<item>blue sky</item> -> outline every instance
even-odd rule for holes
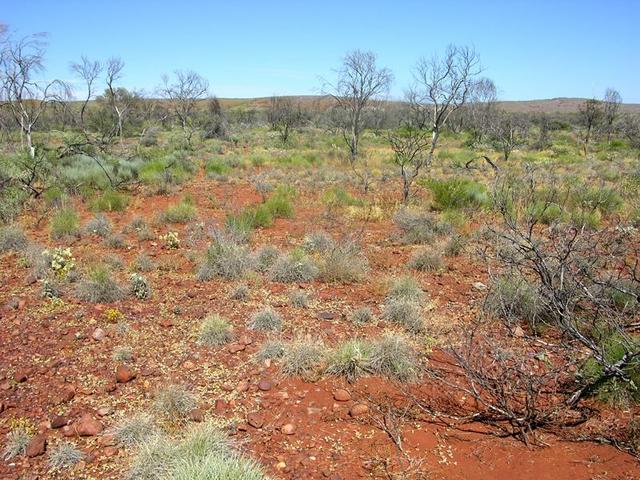
[[[97,60],[119,55],[126,63],[123,85],[151,91],[159,84],[162,74],[178,69],[193,69],[208,79],[214,93],[221,97],[247,97],[277,94],[316,94],[321,90],[321,77],[329,78],[346,51],[356,48],[377,52],[380,64],[391,68],[395,76],[392,97],[400,97],[411,81],[411,70],[419,57],[441,52],[449,43],[472,45],[480,55],[486,75],[496,81],[501,99],[513,100],[547,98],[564,96],[583,97],[602,96],[607,86],[617,88],[626,102],[640,102],[640,0],[444,1],[333,1],[253,1],[155,0],[104,1],[91,0],[0,0],[0,19],[20,35],[48,31],[50,45],[46,57],[47,76],[70,80],[69,63],[84,54]]]

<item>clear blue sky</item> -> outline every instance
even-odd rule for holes
[[[318,93],[322,84],[319,77],[329,77],[346,51],[356,48],[377,52],[380,64],[391,68],[395,76],[392,96],[399,97],[411,81],[411,70],[418,58],[442,51],[448,43],[473,45],[480,55],[486,75],[496,81],[501,99],[533,99],[565,96],[582,97],[601,96],[609,85],[619,90],[625,102],[640,102],[640,0],[541,0],[387,1],[265,1],[145,0],[113,1],[83,0],[0,0],[0,20],[19,33],[48,32],[50,36],[46,63],[48,76],[69,79],[68,63],[84,54],[97,60],[119,55],[126,63],[123,85],[151,91],[160,83],[161,74],[178,69],[192,69],[209,79],[213,92],[221,97],[238,97]]]

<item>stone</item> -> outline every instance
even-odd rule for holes
[[[333,396],[335,400],[341,402],[345,402],[351,400],[351,396],[349,392],[347,390],[343,389],[336,389],[338,390],[334,391]]]
[[[269,380],[264,379],[259,382],[258,387],[261,391],[269,391],[273,387],[273,383]]]
[[[28,377],[27,372],[24,370],[17,370],[14,375],[14,380],[18,383],[23,383],[27,381]]]
[[[29,442],[26,448],[25,452],[26,456],[31,458],[39,456],[44,454],[46,450],[47,440],[45,434],[40,434],[33,437]]]
[[[102,341],[105,337],[105,331],[101,328],[97,328],[93,331],[92,336],[92,338],[97,341]]]
[[[76,428],[78,435],[83,436],[95,436],[99,434],[103,431],[103,426],[101,422],[95,419],[89,414],[86,414],[82,416],[77,425]]]
[[[107,446],[103,451],[104,455],[107,457],[112,457],[118,454],[118,450],[116,447],[112,446]]]
[[[227,349],[228,349],[229,353],[234,354],[245,350],[246,349],[246,345],[242,344],[233,344],[229,345]]]
[[[352,406],[349,413],[352,417],[356,417],[361,416],[367,413],[368,413],[369,409],[368,405],[360,403]]]
[[[264,424],[264,419],[257,413],[251,413],[247,415],[247,423],[251,426],[257,429],[260,429]]]
[[[286,435],[293,435],[295,432],[295,425],[291,424],[292,423],[287,423],[281,427],[281,432]]]
[[[519,338],[523,338],[525,335],[525,333],[523,329],[518,325],[517,325],[514,330],[513,333],[514,337]]]
[[[113,412],[113,410],[109,407],[100,407],[96,412],[97,415],[101,417],[107,416],[112,414]]]
[[[119,365],[116,370],[116,379],[118,383],[126,383],[136,378],[136,374],[128,367],[124,365]]]
[[[325,320],[331,320],[335,318],[336,318],[336,314],[332,312],[324,311],[319,313],[319,318]]]
[[[51,423],[51,428],[54,429],[58,429],[63,427],[67,425],[69,420],[67,417],[60,415],[57,415],[53,416],[50,423]]]
[[[247,381],[240,381],[236,387],[236,391],[241,392],[246,392],[249,388],[249,382]]]
[[[480,282],[474,282],[473,284],[473,288],[479,291],[483,291],[487,289],[487,287],[484,283]]]
[[[189,413],[189,417],[192,421],[200,423],[204,421],[204,414],[203,410],[199,408],[195,408]]]

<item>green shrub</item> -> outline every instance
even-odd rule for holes
[[[6,462],[16,457],[24,454],[32,436],[23,428],[13,428],[7,435],[4,445],[2,457]]]
[[[350,316],[350,321],[356,325],[362,325],[369,324],[375,322],[375,317],[372,312],[370,308],[366,307],[362,307],[354,311]]]
[[[112,227],[111,223],[107,217],[102,214],[97,215],[86,223],[84,229],[88,234],[96,235],[100,237],[105,238],[110,235],[112,231]]]
[[[187,223],[195,219],[197,215],[197,209],[190,197],[185,196],[180,202],[170,206],[161,214],[161,220],[165,223]]]
[[[293,307],[300,308],[307,308],[309,305],[309,296],[305,291],[296,289],[289,293],[289,298],[291,303]]]
[[[199,343],[209,346],[219,346],[230,342],[233,336],[233,329],[230,323],[224,318],[217,314],[213,314],[208,316],[201,324],[198,339]]]
[[[106,190],[91,201],[91,209],[98,211],[122,211],[127,207],[129,200],[127,196],[115,190]]]
[[[409,244],[413,244],[432,243],[436,236],[451,233],[452,229],[450,224],[439,222],[436,216],[429,212],[420,211],[404,207],[396,212],[393,219],[394,222],[401,232],[403,242]]]
[[[493,316],[503,319],[510,323],[514,323],[520,321],[525,321],[534,328],[541,318],[543,311],[541,300],[535,288],[524,279],[520,277],[506,275],[497,278],[491,282],[490,288],[484,303],[484,309]]]
[[[282,328],[282,318],[277,312],[270,308],[266,308],[254,313],[251,317],[248,323],[248,327],[254,330],[265,331],[280,331]]]
[[[354,197],[341,187],[335,186],[325,191],[321,197],[321,202],[329,208],[333,208],[349,206],[360,206],[364,204],[361,200]]]
[[[297,250],[290,253],[278,257],[268,271],[269,278],[274,281],[284,283],[289,283],[308,282],[313,280],[318,276],[319,271],[313,260]]]
[[[432,271],[441,269],[443,266],[442,256],[437,252],[429,248],[423,248],[425,249],[418,250],[413,253],[408,263],[408,267],[414,270],[421,271]]]
[[[0,228],[0,252],[12,251],[16,252],[24,250],[28,244],[28,240],[23,230],[19,226],[11,225]]]
[[[50,223],[50,228],[51,238],[58,239],[68,236],[75,236],[79,234],[80,226],[79,216],[73,208],[68,207],[59,210],[52,216]]]
[[[323,281],[349,283],[356,282],[362,279],[369,269],[368,261],[357,244],[351,241],[342,241],[335,244],[321,255],[320,260],[320,276]]]
[[[324,358],[324,352],[322,344],[317,341],[313,341],[309,339],[304,339],[295,341],[286,345],[284,354],[282,358],[281,369],[283,375],[309,377],[320,365]]]
[[[442,210],[468,208],[475,209],[482,208],[489,204],[489,199],[486,187],[472,180],[464,178],[451,178],[453,179],[442,180],[430,179],[420,182],[425,186],[430,189],[434,197],[435,207]]]
[[[76,294],[81,300],[93,303],[108,303],[120,300],[124,297],[124,291],[112,277],[111,273],[105,266],[97,266],[90,270],[86,276],[82,278],[77,287]]]
[[[371,344],[363,340],[353,339],[343,343],[328,354],[326,372],[333,375],[344,377],[347,381],[351,382],[355,381],[358,377],[370,372],[369,368],[371,351]]]
[[[111,430],[118,444],[126,448],[131,448],[140,445],[154,435],[158,434],[159,430],[152,415],[145,413],[139,413],[119,421]]]
[[[204,260],[200,266],[196,277],[201,281],[207,281],[216,277],[220,277],[228,279],[236,279],[241,277],[254,267],[254,260],[250,254],[246,246],[240,245],[232,239],[224,236],[218,236],[208,248]]]
[[[280,251],[274,246],[270,245],[264,245],[257,251],[256,256],[256,268],[258,271],[263,273],[269,270],[273,265],[277,259],[280,255]]]
[[[387,334],[372,344],[369,354],[369,363],[368,368],[373,372],[384,376],[390,379],[403,382],[416,380],[419,376],[420,367],[416,354],[406,338],[393,334]]]
[[[160,389],[155,392],[155,396],[153,404],[153,409],[155,413],[169,420],[174,421],[186,417],[193,409],[197,407],[197,398],[183,387],[179,385],[172,384]]]
[[[424,325],[422,317],[422,310],[420,305],[417,301],[404,298],[393,298],[388,300],[383,309],[383,315],[386,320],[401,326],[411,333],[420,333],[424,331]]]
[[[130,274],[130,290],[133,296],[141,300],[145,300],[151,298],[151,288],[149,283],[146,277],[136,273]]]
[[[408,276],[403,276],[393,280],[389,289],[388,298],[406,300],[419,302],[423,299],[424,293],[415,278],[407,275]]]
[[[264,343],[260,350],[256,354],[256,358],[259,360],[276,360],[280,359],[284,356],[285,352],[286,346],[282,341],[278,340],[269,340]]]
[[[53,470],[62,470],[60,469],[71,467],[83,460],[85,457],[84,453],[74,444],[70,442],[63,442],[58,444],[49,450],[47,465]]]

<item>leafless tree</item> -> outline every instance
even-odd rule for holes
[[[408,95],[410,105],[419,126],[424,120],[424,127],[431,127],[431,145],[429,151],[429,163],[432,163],[434,153],[442,130],[446,125],[451,115],[465,105],[470,99],[477,82],[476,80],[481,71],[478,56],[474,50],[468,47],[461,47],[450,45],[443,56],[419,60],[414,72],[414,79],[415,83]]]
[[[485,136],[488,132],[495,118],[497,111],[497,90],[493,81],[488,78],[480,78],[475,83],[469,103],[466,108],[469,118],[469,124],[473,138],[473,143],[479,143],[483,141]]]
[[[342,65],[337,71],[337,80],[333,83],[325,82],[324,90],[332,97],[343,114],[343,122],[341,126],[342,134],[350,153],[350,161],[355,172],[355,163],[360,151],[359,147],[361,135],[364,128],[363,115],[364,110],[373,102],[388,93],[393,77],[391,71],[387,68],[377,66],[375,53],[368,51],[355,50],[350,52],[344,57]],[[365,159],[364,172],[361,176],[365,190],[368,190],[369,180],[368,166]]]
[[[69,89],[61,80],[45,81],[38,80],[38,76],[44,72],[44,67],[43,63],[46,45],[44,34],[35,34],[13,41],[9,38],[4,42],[0,59],[0,95],[5,101],[20,129],[22,147],[26,141],[26,146],[29,156],[33,159],[36,154],[33,139],[33,131],[49,103],[55,99],[63,99],[69,96]]]
[[[123,140],[123,125],[124,119],[133,102],[131,95],[128,95],[128,91],[121,87],[117,87],[116,84],[121,78],[125,63],[120,58],[112,57],[107,61],[106,70],[106,82],[107,88],[105,94],[105,98],[108,104],[113,111],[116,117],[115,131],[121,143]]]
[[[498,113],[492,120],[489,129],[489,134],[491,139],[494,144],[503,154],[504,161],[508,160],[512,152],[519,147],[525,144],[528,130],[529,124],[526,118],[513,114],[508,113],[503,111]]]
[[[186,135],[189,144],[193,133],[192,128],[193,118],[198,101],[208,96],[209,84],[207,80],[194,71],[184,71],[178,70],[174,72],[175,78],[172,82],[168,75],[163,75],[163,86],[159,88],[161,95],[170,101],[173,112],[177,118]]]
[[[267,115],[268,122],[273,130],[278,132],[283,143],[287,144],[291,130],[300,124],[302,117],[300,106],[295,104],[291,98],[287,97],[279,97],[273,96],[270,100]]]
[[[608,88],[605,93],[603,104],[603,127],[607,136],[607,142],[611,142],[611,135],[613,134],[616,120],[618,119],[620,107],[622,99],[618,91],[612,88]]]
[[[596,99],[588,99],[579,107],[579,120],[584,129],[583,138],[583,147],[584,155],[587,155],[589,143],[593,132],[601,124],[603,117],[603,111],[602,102]]]
[[[411,193],[411,186],[422,170],[429,167],[426,151],[430,143],[427,132],[409,123],[400,129],[389,134],[388,140],[394,153],[394,163],[400,167],[400,172],[403,183],[402,196],[402,200],[405,205],[408,201]]]
[[[83,81],[86,87],[86,96],[82,103],[80,111],[80,124],[83,129],[85,128],[85,115],[88,104],[94,97],[94,85],[102,71],[102,66],[99,61],[93,61],[84,56],[83,55],[80,62],[73,62],[70,67],[73,73],[79,77],[79,79]]]
[[[640,117],[636,114],[627,113],[623,116],[622,121],[621,129],[624,136],[629,142],[633,148],[640,148]]]

